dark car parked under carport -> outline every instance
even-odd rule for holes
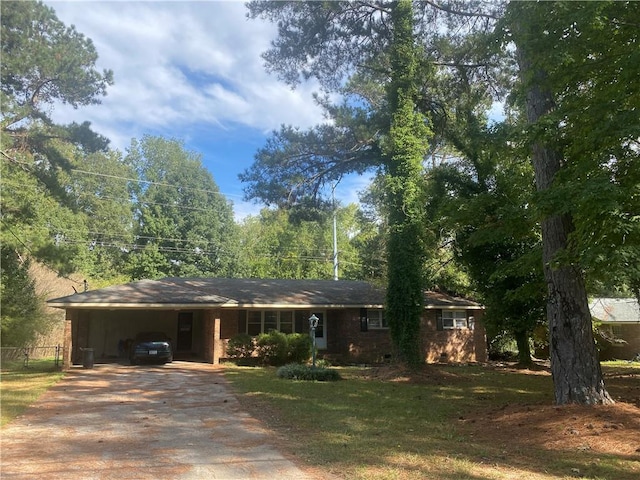
[[[170,338],[165,334],[161,332],[142,332],[137,334],[131,346],[129,355],[130,363],[133,365],[143,362],[169,363],[173,361],[173,352]]]

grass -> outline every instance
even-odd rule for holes
[[[306,382],[277,379],[274,369],[230,367],[226,370],[226,376],[239,394],[240,401],[254,414],[279,433],[286,447],[308,464],[347,479],[400,480],[420,478],[448,480],[578,478],[588,471],[588,478],[621,479],[637,478],[636,459],[599,456],[596,466],[587,452],[555,452],[534,447],[524,448],[510,445],[508,437],[497,446],[478,441],[458,427],[460,420],[471,414],[504,408],[508,405],[550,405],[553,401],[553,386],[549,375],[528,375],[473,366],[437,367],[437,374],[418,383],[379,380],[362,377],[363,369],[339,368],[340,373],[345,380],[336,382]]]
[[[53,359],[30,360],[28,367],[24,367],[22,361],[3,362],[1,370],[0,385],[0,409],[1,413],[0,426],[4,426],[24,411],[30,405],[34,402],[49,388],[61,379],[65,375],[54,364]]]

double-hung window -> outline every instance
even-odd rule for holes
[[[296,332],[301,333],[309,333],[308,319],[310,315],[309,311],[279,310],[241,310],[239,318],[239,325],[240,331],[246,331],[249,335],[256,336],[262,333],[268,333],[269,331],[276,330],[287,334]],[[317,314],[319,317],[323,314]]]
[[[442,328],[446,330],[449,329],[463,329],[468,328],[467,319],[467,314],[465,310],[442,310]]]
[[[384,329],[388,328],[388,323],[384,315],[384,310],[380,309],[369,309],[367,311],[368,323],[368,327],[372,329]]]

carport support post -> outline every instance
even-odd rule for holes
[[[223,354],[223,343],[220,338],[221,334],[221,313],[219,309],[214,310],[207,310],[205,314],[204,337],[205,335],[204,350],[205,350],[204,355],[206,363],[218,364]]]
[[[223,355],[222,348],[223,350],[223,344],[221,340],[221,314],[220,310],[216,310],[214,316],[214,324],[213,328],[214,332],[213,339],[213,364],[220,364],[220,359]]]
[[[72,338],[72,319],[75,312],[73,311],[66,310],[64,324],[63,342],[62,365],[62,370],[69,370],[71,367]]]

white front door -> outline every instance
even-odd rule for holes
[[[325,312],[312,312],[318,319],[318,324],[315,330],[315,334],[316,348],[320,350],[327,348],[326,331]]]

